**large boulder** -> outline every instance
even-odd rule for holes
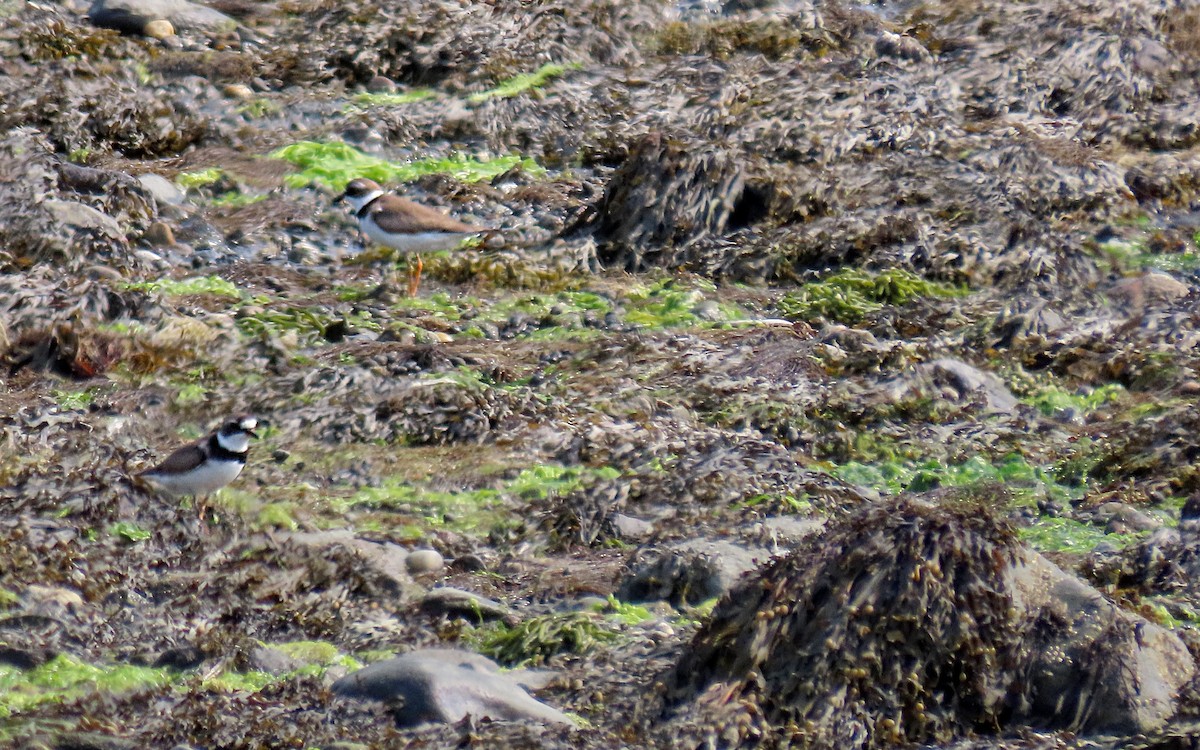
[[[526,720],[544,724],[573,724],[563,713],[530,697],[514,673],[500,673],[495,662],[475,653],[450,649],[423,649],[373,664],[336,681],[332,687],[334,693],[343,697],[385,701],[397,705],[394,715],[399,726],[412,726],[427,723],[456,723],[467,716],[510,721]]]
[[[944,494],[936,504],[908,498],[862,510],[763,568],[724,598],[667,678],[667,711],[675,717],[702,716],[700,725],[738,727],[725,741],[733,745],[752,736],[786,731],[789,743],[810,747],[877,748],[905,742],[938,743],[967,734],[1028,725],[1082,732],[1149,732],[1172,718],[1182,686],[1192,678],[1196,667],[1178,636],[1119,608],[1094,589],[1020,544],[1013,529],[988,509],[1002,497],[967,500]]]
[[[177,29],[193,29],[205,32],[233,31],[239,27],[237,21],[215,9],[187,0],[94,0],[88,12],[89,19],[97,26],[116,29],[125,33],[141,34],[146,32],[147,25],[156,20],[167,20]]]

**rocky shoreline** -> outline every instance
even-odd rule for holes
[[[1165,3],[743,2],[413,3],[67,0],[0,4],[0,728],[0,746],[61,748],[450,747],[1176,748],[1196,743],[1200,547],[1198,245],[1200,11]],[[361,245],[353,218],[332,200],[352,177],[366,177],[488,232],[480,241],[430,255],[418,298],[396,287],[397,258]],[[264,425],[239,478],[212,498],[210,519],[129,479],[178,445],[246,412]]]

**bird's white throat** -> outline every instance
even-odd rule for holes
[[[244,453],[248,451],[249,443],[249,435],[240,432],[233,434],[217,433],[217,441],[222,448],[233,453]]]
[[[374,190],[362,196],[346,196],[346,200],[350,203],[356,213],[362,209],[366,205],[385,194],[383,190]]]

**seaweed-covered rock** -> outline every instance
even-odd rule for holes
[[[1082,731],[1144,731],[1160,727],[1174,712],[1176,695],[1195,670],[1185,647],[1175,635],[1120,610],[1094,590],[1020,545],[1010,527],[977,502],[943,498],[940,506],[908,498],[863,510],[768,566],[725,598],[668,677],[668,707],[714,718],[750,706],[797,744],[810,747],[873,748],[904,742],[943,742],[962,733],[994,730],[1016,721]],[[734,724],[750,731],[770,731],[743,717]]]
[[[727,593],[741,576],[770,557],[766,549],[753,549],[731,541],[699,539],[673,543],[664,547],[646,547],[635,552],[626,563],[629,571],[620,584],[617,595],[620,600],[637,602],[665,600],[678,607],[684,604],[696,605]]]
[[[740,159],[727,149],[710,144],[697,144],[661,133],[651,133],[635,143],[625,161],[609,180],[604,196],[579,228],[594,228],[601,243],[598,255],[601,261],[635,271],[654,266],[674,268],[686,265],[695,258],[694,247],[696,241],[731,230],[745,191],[745,174]]]
[[[490,7],[484,21],[476,7],[443,0],[412,5],[377,5],[364,10],[315,2],[305,3],[307,25],[321,34],[318,49],[326,50],[320,73],[365,83],[378,75],[400,82],[428,85],[448,80],[461,85],[467,76],[490,70],[509,76],[523,71],[529,62],[566,62],[590,59],[610,64],[628,63],[638,59],[632,31],[661,21],[661,9],[650,3],[619,3],[606,0],[581,4],[562,2],[545,3],[533,14],[522,3],[504,2]]]
[[[617,526],[615,518],[624,507],[629,493],[628,481],[611,480],[593,483],[572,492],[562,499],[552,498],[553,507],[546,515],[542,523],[558,546],[568,548],[576,545],[593,546],[623,537]]]
[[[1114,585],[1148,596],[1158,596],[1168,610],[1183,616],[1200,604],[1200,588],[1195,584],[1200,578],[1200,496],[1194,494],[1187,502],[1181,512],[1178,528],[1161,527],[1138,543],[1116,553],[1094,552],[1088,566],[1089,576],[1100,585]]]
[[[72,269],[105,264],[109,275],[120,276],[115,267],[127,272],[138,269],[141,264],[125,238],[129,229],[143,228],[155,216],[155,208],[134,179],[120,172],[83,167],[62,161],[41,133],[29,128],[15,128],[0,138],[0,270],[28,269],[32,265],[51,263]]]

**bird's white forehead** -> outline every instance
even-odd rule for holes
[[[239,427],[244,430],[252,430],[256,428],[258,423],[256,418],[252,417],[244,417],[239,422]]]

